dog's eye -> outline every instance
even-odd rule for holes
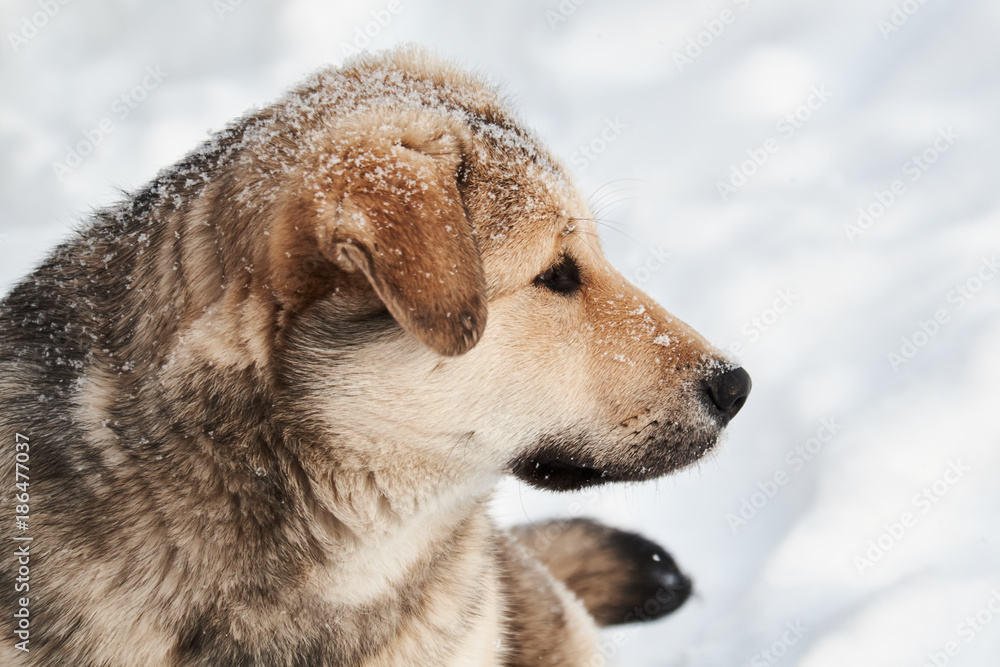
[[[534,284],[538,286],[560,294],[572,294],[578,291],[582,284],[578,265],[571,257],[564,255],[552,266],[535,279]]]

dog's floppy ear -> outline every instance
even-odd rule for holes
[[[412,115],[401,118],[369,118],[348,130],[342,130],[333,151],[310,180],[316,221],[314,241],[320,254],[345,272],[361,271],[395,320],[431,349],[447,357],[465,353],[477,343],[485,327],[487,315],[485,277],[473,233],[457,184],[467,139],[462,128],[442,117]]]

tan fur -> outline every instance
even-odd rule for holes
[[[609,265],[601,250],[592,213],[565,171],[516,120],[492,87],[418,50],[405,49],[320,73],[277,103],[243,119],[61,248],[3,303],[0,436],[9,443],[17,432],[29,433],[39,474],[33,481],[33,589],[37,631],[29,655],[0,643],[0,663],[40,665],[588,665],[595,654],[593,610],[616,592],[586,583],[588,574],[608,572],[623,555],[602,554],[596,541],[588,565],[574,569],[570,550],[585,537],[572,535],[548,557],[524,535],[526,547],[495,527],[485,509],[493,486],[508,471],[542,487],[554,484],[545,466],[574,470],[561,486],[656,478],[702,457],[725,423],[706,406],[703,380],[731,365],[697,333],[671,316]],[[554,293],[535,280],[566,255],[578,264],[583,285],[573,294]],[[0,585],[9,596],[12,559],[5,550]],[[54,336],[67,363],[52,366]],[[13,469],[12,452],[2,449],[0,467]],[[8,521],[0,538],[10,544]],[[48,321],[64,328],[49,335]]]

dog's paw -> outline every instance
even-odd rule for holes
[[[691,580],[681,572],[668,552],[658,545],[637,534],[608,527],[589,520],[565,520],[515,528],[513,533],[540,561],[580,599],[599,625],[605,626],[649,621],[664,617],[681,607],[693,591]]]

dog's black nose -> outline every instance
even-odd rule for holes
[[[705,389],[712,403],[722,414],[726,423],[737,414],[744,404],[751,390],[751,379],[749,375],[741,366],[713,376],[705,381]]]

